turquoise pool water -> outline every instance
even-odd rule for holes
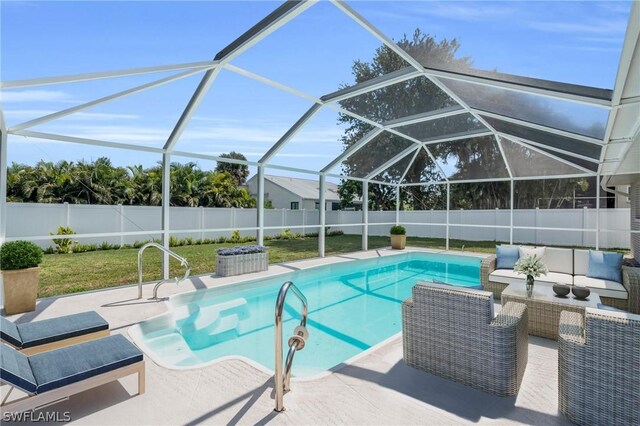
[[[292,375],[299,377],[314,375],[332,368],[401,331],[401,302],[411,295],[412,286],[421,281],[439,281],[458,286],[474,287],[479,285],[480,259],[475,257],[414,252],[363,260],[357,260],[320,266],[263,279],[182,294],[171,298],[171,312],[143,322],[129,330],[132,337],[154,360],[168,367],[196,367],[223,357],[236,356],[245,357],[272,371],[274,363],[274,315],[275,299],[281,284],[290,279],[307,296],[309,309],[307,326],[310,336],[305,349],[296,354]],[[297,299],[292,296],[287,299],[284,318],[284,345],[299,321],[300,306]]]

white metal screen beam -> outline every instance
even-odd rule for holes
[[[420,76],[422,74],[413,67],[408,67],[403,69],[386,74],[349,87],[344,88],[329,94],[325,95],[320,98],[323,102],[338,102],[342,100],[348,99],[395,84]]]
[[[303,1],[297,0],[290,0],[285,2],[264,18],[216,54],[214,59],[219,61],[223,64],[238,56],[281,27],[314,5],[319,0],[307,0]]]
[[[444,171],[442,167],[438,164],[435,157],[427,147],[425,143],[422,146],[433,163],[438,169],[442,175],[446,182],[450,181],[447,175]]]
[[[483,116],[494,118],[499,120],[542,131],[586,142],[600,146],[603,146],[603,140],[596,138],[550,127],[523,120],[513,118],[506,116],[472,108],[473,111]]]
[[[261,158],[258,162],[261,163],[266,163],[284,147],[295,134],[297,134],[300,129],[321,109],[321,105],[317,104],[313,104],[303,115]]]
[[[495,134],[493,132],[488,130],[482,129],[473,130],[435,138],[425,140],[421,142],[424,146],[430,145],[447,142],[469,139],[479,137],[488,136],[492,136]]]
[[[304,1],[287,1],[219,52],[214,59],[222,66],[239,55],[282,26],[315,4],[316,0]],[[215,79],[220,72],[221,66],[206,72],[166,142],[163,148],[170,152],[184,131],[191,118],[208,92]]]
[[[612,105],[613,107],[609,113],[607,124],[604,137],[605,145],[601,154],[598,172],[601,173],[616,119],[618,111],[622,101],[622,95],[628,79],[638,79],[637,75],[630,76],[629,73],[634,55],[640,36],[640,4],[633,2],[631,10],[622,50],[612,97]],[[619,164],[623,163],[620,160]]]
[[[103,79],[114,78],[136,75],[180,70],[185,69],[196,69],[203,70],[215,67],[218,61],[203,61],[199,62],[138,68],[125,70],[89,73],[66,76],[40,78],[25,80],[21,80],[0,82],[0,89],[11,89],[41,86]]]
[[[209,70],[206,72],[177,122],[170,135],[164,145],[164,149],[169,152],[171,151],[186,128],[191,118],[205,97],[218,74],[220,73],[222,67],[216,67],[215,69]]]
[[[358,141],[354,144],[343,151],[343,153],[328,164],[320,171],[323,173],[328,172],[343,161],[363,147],[377,136],[382,133],[383,130],[379,128],[375,128],[368,133]]]
[[[529,94],[534,94],[544,97],[563,100],[607,109],[611,107],[611,101],[608,99],[604,99],[564,92],[538,87],[534,87],[529,85],[525,86],[519,84],[466,74],[426,67],[424,67],[425,73],[433,77],[440,78],[440,77],[494,88],[498,88],[515,92]]]
[[[405,178],[420,152],[420,149],[418,149],[413,156],[407,167],[401,176],[398,181],[398,184],[402,183],[402,182]],[[422,149],[426,150],[423,145]]]
[[[378,167],[365,176],[365,180],[369,180],[371,179],[391,166],[395,164],[415,151],[420,149],[420,147],[410,146]]]
[[[7,130],[3,112],[0,107],[0,245],[4,244],[6,237],[6,221],[7,223],[6,214],[7,210],[6,208],[7,186],[7,145],[8,141],[7,136]],[[0,287],[0,305],[3,305],[3,289]]]
[[[453,105],[455,106],[448,107],[413,115],[381,123],[386,127],[391,128],[395,128],[439,119],[457,115],[466,114],[467,112],[465,109],[458,105]]]
[[[110,95],[85,103],[41,117],[25,122],[18,124],[10,129],[12,131],[17,131],[26,129],[32,127],[76,113],[102,104],[162,85],[202,72],[201,68],[194,70],[190,70],[158,80],[141,85]]]
[[[566,155],[589,162],[596,164],[599,164],[599,160],[589,157],[578,154],[558,148],[548,145],[543,144],[524,138],[512,135],[508,133],[502,132],[498,132],[498,136],[499,135],[508,139],[513,140],[518,140],[523,142],[529,145],[535,146],[546,149]],[[577,166],[577,165],[572,163],[572,165]]]
[[[51,140],[81,144],[131,150],[157,153],[161,154],[165,152],[162,148],[149,147],[147,146],[113,142],[100,140],[61,135],[27,130],[22,130],[20,131],[13,131],[7,132],[10,134],[27,137],[40,139]]]
[[[597,173],[570,161],[558,156],[556,156],[540,148],[536,145],[531,144],[529,141],[524,140],[511,136],[505,135],[501,135],[508,140],[540,154],[565,164],[583,171],[589,174],[594,175]]]

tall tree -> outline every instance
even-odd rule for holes
[[[412,183],[417,185],[404,187],[400,196],[403,207],[414,209],[446,208],[446,194],[444,185],[427,184],[431,182],[443,182],[446,174],[451,183],[451,208],[504,208],[509,206],[509,184],[504,182],[480,182],[468,184],[454,184],[460,180],[475,180],[509,177],[503,157],[493,136],[477,137],[451,142],[429,143],[429,139],[485,128],[470,114],[459,114],[454,116],[396,127],[396,131],[424,142],[438,165],[424,149],[415,151],[372,178],[378,181]],[[340,105],[345,109],[379,123],[383,123],[457,105],[450,96],[425,77],[417,77],[341,101]],[[533,121],[557,123],[570,121],[569,117],[560,117],[543,101],[530,96],[480,88],[446,80],[464,97],[481,97],[488,110],[495,109],[508,115],[533,117]],[[455,57],[460,46],[456,39],[436,41],[433,37],[417,29],[410,38],[405,35],[397,44],[424,65],[463,72],[470,70],[472,63],[469,57]],[[387,132],[383,132],[343,162],[343,172],[347,175],[358,177],[368,176],[387,161],[415,144],[407,139]],[[355,61],[352,70],[355,83],[361,83],[407,67],[406,63],[387,46],[380,46],[370,62]],[[360,141],[373,127],[347,114],[341,114],[338,121],[347,125],[342,141],[345,150]],[[370,209],[384,209],[395,205],[396,191],[394,187],[370,183],[369,188]],[[350,206],[355,195],[361,194],[361,183],[342,181],[339,192],[342,206]],[[556,182],[553,199],[562,199],[576,187],[575,179]],[[522,194],[529,193],[525,198],[534,199],[540,187],[539,181],[517,182]],[[510,153],[525,161],[531,154],[525,146],[518,151]]]
[[[342,107],[374,121],[384,122],[424,112],[456,105],[453,100],[426,78],[420,77],[367,93],[341,102]],[[358,176],[366,175],[385,162],[413,144],[409,140],[384,132],[363,148],[363,155],[353,155],[343,165],[344,172],[349,175]],[[397,44],[416,58],[437,58],[438,62],[454,64],[459,68],[467,68],[471,65],[467,57],[456,59],[455,55],[460,46],[456,40],[436,42],[433,37],[416,30],[410,39],[405,35]],[[407,64],[387,46],[382,46],[377,49],[372,62],[355,61],[352,70],[356,84],[405,68]],[[400,162],[378,176],[376,180],[390,181],[401,176],[410,164],[410,167],[405,180],[417,183],[434,178],[437,174],[436,168],[424,151],[420,151],[411,164],[406,161]],[[373,127],[346,114],[341,114],[338,121],[349,125],[342,139],[345,150],[364,137]],[[378,209],[395,205],[395,188],[373,183],[370,187],[371,208]],[[428,187],[415,186],[407,188],[402,197],[404,203],[412,204],[417,200],[429,200],[436,201],[441,191]],[[445,133],[451,129],[443,128],[442,123],[426,122],[420,132],[436,131]],[[342,202],[348,204],[350,199]],[[456,124],[451,122],[450,127]]]
[[[232,178],[236,185],[245,185],[249,174],[249,167],[245,164],[240,164],[225,162],[218,162],[215,169],[216,172],[226,172],[230,174]],[[243,154],[233,151],[227,154],[221,154],[220,157],[223,158],[247,161],[247,158]]]

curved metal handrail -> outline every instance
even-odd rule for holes
[[[180,262],[180,264],[186,268],[184,276],[181,278],[175,277],[176,283],[178,283],[186,278],[190,275],[191,269],[187,260],[174,252],[155,242],[150,242],[143,245],[138,252],[138,299],[142,299],[142,281],[143,277],[142,266],[143,252],[150,247],[154,247],[166,253]],[[162,283],[166,282],[166,280],[162,280],[155,285],[153,292],[153,299],[157,299],[157,291]]]
[[[286,281],[280,289],[276,302],[275,315],[275,375],[274,379],[275,383],[275,411],[279,412],[284,410],[283,401],[284,392],[289,390],[290,377],[293,358],[297,350],[301,350],[307,337],[306,326],[308,311],[307,299],[304,295],[291,281]],[[296,296],[301,302],[303,306],[300,324],[296,329],[294,336],[289,341],[289,349],[286,362],[285,370],[283,373],[282,332],[282,317],[286,296],[290,288]]]

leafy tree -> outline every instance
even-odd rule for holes
[[[493,136],[484,136],[459,141],[428,144],[428,149],[446,171],[451,182],[451,208],[484,209],[509,208],[510,182],[481,182],[469,184],[456,184],[455,180],[469,180],[496,177],[509,177],[504,162]],[[418,77],[339,102],[343,108],[380,123],[457,105],[446,93],[425,77]],[[494,108],[517,117],[523,114],[535,121],[550,124],[570,121],[569,117],[560,117],[543,102],[534,101],[530,96],[493,91],[453,82],[454,87],[463,98],[480,97],[489,110]],[[424,65],[463,72],[470,70],[473,63],[469,57],[455,57],[460,46],[456,39],[436,41],[433,37],[417,29],[410,38],[405,35],[397,44]],[[383,132],[343,162],[343,172],[347,175],[361,177],[369,175],[386,161],[410,147],[415,146],[413,142],[388,132]],[[409,155],[373,178],[378,181],[397,182],[404,176],[403,182],[418,183],[445,181],[442,171],[425,150],[419,150],[416,155]],[[471,114],[461,114],[456,116],[395,128],[399,132],[419,140],[484,128]],[[355,60],[352,70],[355,83],[361,83],[406,67],[406,63],[387,46],[380,46],[370,62]],[[417,209],[446,208],[446,191],[444,185],[429,184],[403,187],[400,195],[402,208]],[[536,181],[518,182],[523,204],[535,199],[541,187],[553,195],[553,200],[562,200],[582,186],[574,178],[553,184]],[[346,149],[361,140],[373,127],[347,114],[341,114],[338,121],[348,125],[341,140]],[[395,207],[396,191],[393,186],[369,184],[370,208],[383,209]],[[342,207],[351,207],[355,195],[361,194],[361,183],[343,180],[339,188]],[[531,155],[527,147],[521,147],[520,152],[514,153],[525,159]],[[602,129],[581,129],[575,128],[584,132],[596,133]]]
[[[247,179],[249,175],[249,170],[248,166],[244,164],[240,164],[224,162],[218,162],[216,166],[215,171],[220,172],[225,172],[229,173],[232,177],[236,185],[245,185]],[[224,158],[247,161],[247,158],[243,154],[233,151],[227,154],[221,154],[220,157]]]
[[[454,101],[426,78],[420,77],[364,94],[341,102],[342,107],[372,120],[383,122],[454,105]],[[343,168],[345,173],[356,176],[365,176],[386,161],[414,144],[401,137],[385,132],[377,137],[361,150],[363,155],[353,155],[344,164]],[[416,30],[410,39],[405,35],[397,44],[416,58],[436,58],[440,62],[455,64],[459,68],[467,68],[471,65],[467,57],[456,59],[455,55],[460,46],[456,40],[436,42],[433,37]],[[377,48],[372,62],[355,61],[352,70],[356,83],[360,83],[406,67],[406,63],[387,46]],[[406,178],[410,182],[422,182],[437,175],[436,167],[422,150],[412,163]],[[349,125],[342,139],[345,150],[364,137],[371,130],[371,126],[346,114],[340,114],[339,121]],[[386,185],[370,184],[372,209],[395,207],[395,188]],[[402,200],[411,204],[416,200],[423,200],[433,198],[429,196],[434,188],[416,186],[407,188],[403,195]],[[401,161],[394,167],[378,176],[376,180],[390,181],[395,177],[400,177],[409,164]],[[438,132],[446,132],[450,129],[438,128]],[[424,126],[434,126],[434,121],[428,122]],[[346,199],[343,203],[348,204],[350,200]],[[423,132],[430,129],[422,128]]]
[[[159,206],[162,202],[162,169],[160,164],[148,168],[138,165],[123,167],[113,166],[108,158],[102,157],[90,162],[85,161],[73,162],[62,161],[57,163],[40,161],[34,166],[13,163],[8,167],[7,182],[7,200],[13,202],[68,203],[81,204],[118,204]],[[246,189],[238,186],[233,176],[226,172],[210,171],[203,171],[193,162],[184,164],[172,163],[170,176],[171,190],[170,204],[175,206],[238,207],[255,207],[255,202]]]

